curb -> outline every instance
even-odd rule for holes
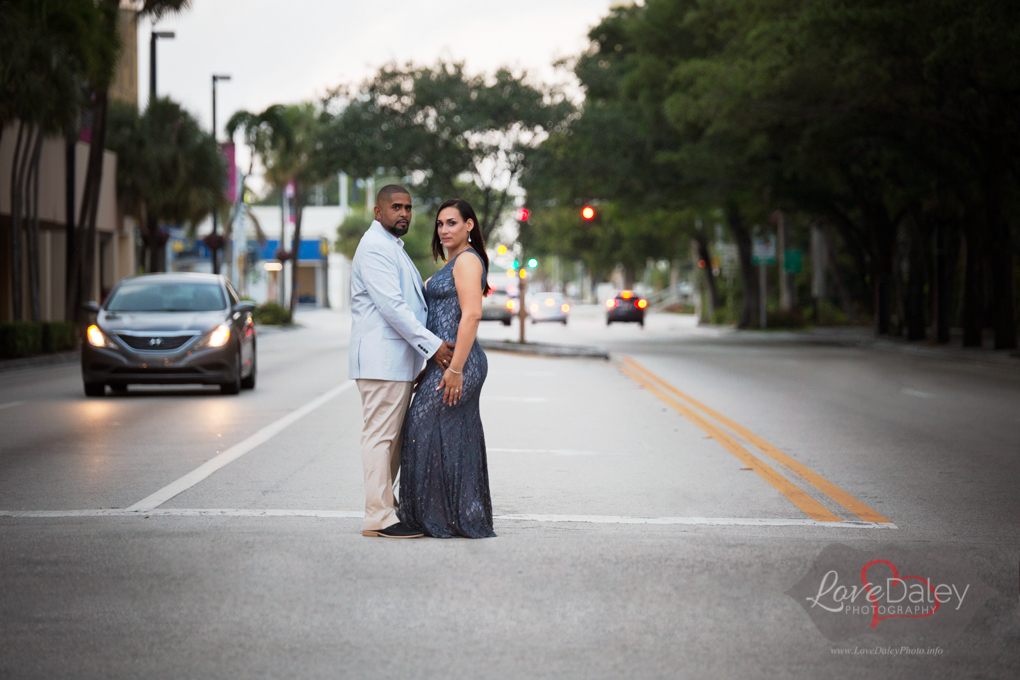
[[[80,361],[80,350],[74,350],[74,351],[34,356],[24,358],[0,360],[0,373],[11,372],[28,369],[37,368],[75,363]]]
[[[516,342],[485,340],[479,340],[479,344],[484,350],[504,352],[518,354],[554,357],[596,358],[609,361],[610,355],[607,351],[593,347],[536,343],[526,343],[522,345]]]

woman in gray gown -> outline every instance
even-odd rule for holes
[[[427,328],[443,340],[456,344],[449,367],[442,367],[430,360],[416,382],[418,387],[403,426],[398,513],[401,522],[432,537],[456,537],[481,538],[494,536],[484,437],[479,410],[479,395],[487,373],[487,359],[475,337],[482,313],[482,297],[488,293],[487,274],[488,262],[477,217],[468,202],[453,198],[440,206],[432,242],[432,256],[448,262],[425,283],[425,295],[428,306]]]

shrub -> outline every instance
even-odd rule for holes
[[[253,315],[255,323],[263,325],[287,325],[291,323],[291,318],[289,309],[275,302],[267,302],[257,307]]]
[[[40,352],[42,348],[42,324],[24,321],[0,322],[0,358],[15,358],[31,356]]]
[[[67,351],[76,349],[78,342],[77,326],[74,322],[58,321],[42,323],[41,350],[47,353]]]

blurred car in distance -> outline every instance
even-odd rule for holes
[[[606,320],[607,326],[614,322],[638,322],[643,328],[645,312],[648,305],[647,301],[629,290],[623,290],[606,302],[607,312]]]
[[[538,292],[528,296],[528,312],[533,323],[549,321],[558,322],[566,325],[569,317],[570,307],[561,293],[554,293]]]
[[[513,298],[504,290],[493,288],[487,296],[483,298],[482,315],[482,320],[497,320],[502,322],[506,326],[510,325],[516,309]]]
[[[242,389],[254,389],[257,371],[256,333],[252,316],[255,304],[240,300],[230,283],[220,275],[188,273],[146,275],[124,279],[115,286],[102,306],[92,302],[87,306],[97,317],[87,328],[82,345],[81,363],[85,394],[90,397],[103,396],[107,385],[115,392],[125,393],[129,384],[218,384],[224,394],[236,394]]]

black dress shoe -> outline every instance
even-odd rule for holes
[[[410,538],[419,538],[424,536],[423,532],[415,530],[400,522],[379,530],[367,530],[363,531],[363,536],[391,538],[405,539]]]

